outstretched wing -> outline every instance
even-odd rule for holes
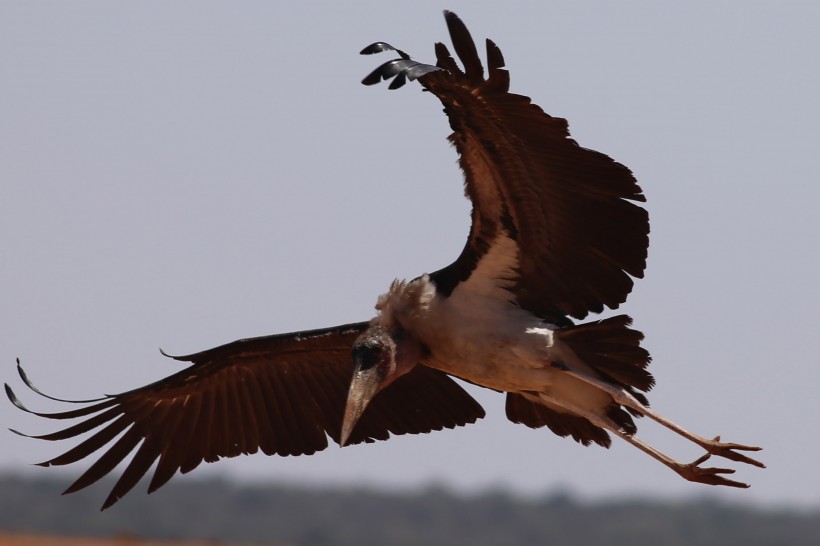
[[[261,451],[268,455],[308,455],[328,447],[327,435],[338,443],[346,396],[353,369],[350,347],[357,336],[368,326],[365,322],[331,328],[241,340],[191,355],[172,358],[193,363],[190,367],[159,381],[128,392],[83,402],[85,407],[58,413],[35,413],[43,417],[60,420],[83,418],[79,423],[56,432],[33,437],[53,441],[71,438],[93,431],[92,435],[61,455],[40,464],[44,466],[71,464],[102,450],[102,454],[81,477],[68,488],[66,493],[80,490],[105,476],[137,449],[102,507],[109,507],[127,493],[159,459],[148,489],[150,493],[165,484],[178,470],[186,474],[201,463]],[[347,443],[373,442],[394,435],[424,433],[471,423],[484,416],[483,408],[446,374],[424,366],[418,366],[397,381],[382,395],[376,396]],[[10,388],[7,384],[6,393],[14,404],[28,412]],[[39,393],[19,368],[24,383]]]
[[[395,76],[390,88],[400,87],[406,79],[415,79],[441,100],[454,133],[449,137],[460,154],[460,164],[465,176],[465,191],[473,204],[472,225],[468,242],[458,259],[451,265],[431,275],[440,293],[447,294],[471,275],[478,261],[503,236],[516,242],[518,253],[512,290],[519,305],[544,318],[558,321],[568,315],[581,319],[589,313],[620,306],[633,287],[632,277],[642,277],[646,262],[649,227],[647,212],[633,202],[646,200],[629,169],[601,153],[583,148],[570,138],[566,120],[547,115],[527,97],[509,92],[509,77],[502,54],[494,42],[487,40],[488,78],[478,56],[474,42],[462,21],[454,13],[444,13],[456,53],[465,67],[461,70],[443,43],[436,44],[437,66],[419,63],[400,51],[401,58],[384,64],[362,81],[369,85]],[[375,53],[395,48],[382,42],[364,49],[362,53]]]

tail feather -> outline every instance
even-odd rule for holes
[[[631,415],[623,408],[616,404],[612,404],[607,409],[607,416],[615,423],[616,423],[623,432],[629,435],[633,435],[637,433],[637,427],[634,422]]]
[[[646,349],[640,346],[643,336],[640,331],[630,328],[632,319],[624,314],[609,318],[558,330],[557,334],[583,362],[595,369],[600,375],[622,386],[631,388],[627,389],[643,402],[647,399],[633,389],[648,392],[654,384],[654,377],[646,370],[652,358]]]

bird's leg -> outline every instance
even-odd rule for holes
[[[583,372],[571,368],[561,363],[553,363],[562,371],[576,378],[600,389],[609,394],[615,402],[652,419],[671,430],[702,447],[709,455],[714,455],[764,468],[765,464],[733,450],[748,451],[760,451],[761,447],[749,446],[740,444],[720,442],[720,435],[710,440],[690,432],[679,425],[659,414],[643,404],[624,389]]]
[[[711,467],[705,468],[699,466],[711,457],[709,453],[688,464],[678,462],[645,442],[631,435],[625,433],[609,418],[597,415],[565,401],[560,401],[540,392],[538,395],[542,400],[586,419],[594,425],[609,431],[636,447],[673,470],[685,479],[689,481],[713,485],[721,485],[742,488],[749,488],[748,484],[728,479],[722,474],[733,474],[736,470],[731,469]]]

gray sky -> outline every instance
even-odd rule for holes
[[[433,42],[448,39],[441,9],[454,9],[479,41],[491,36],[505,53],[514,91],[527,95],[548,112],[569,119],[573,135],[583,146],[603,151],[632,168],[646,192],[652,225],[649,269],[624,308],[646,334],[658,385],[651,394],[652,406],[699,434],[761,445],[768,469],[740,468],[737,477],[754,485],[747,492],[690,484],[622,441],[607,452],[506,422],[502,395],[477,393],[489,416],[473,427],[294,458],[244,457],[201,468],[194,475],[225,475],[257,480],[409,487],[440,481],[467,492],[499,485],[530,494],[561,486],[590,498],[619,494],[702,495],[764,503],[820,504],[817,464],[820,373],[814,348],[818,339],[820,200],[815,163],[820,142],[820,5],[814,2],[539,2],[503,9],[498,2],[383,2],[0,2],[0,380],[11,382],[32,408],[55,409],[24,390],[13,369],[18,356],[37,385],[56,396],[81,399],[131,389],[179,369],[156,350],[187,354],[239,338],[368,319],[375,301],[394,277],[412,277],[448,264],[460,251],[470,222],[441,104],[413,84],[397,92],[360,86],[361,78],[387,57],[358,57],[357,52],[371,41],[387,40],[421,60],[433,60]],[[27,466],[66,448],[1,433],[0,470],[50,473]],[[0,402],[0,425],[45,433],[51,426]],[[645,422],[641,435],[686,460],[699,453]]]

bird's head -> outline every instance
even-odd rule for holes
[[[379,324],[374,324],[359,336],[352,346],[352,355],[354,363],[354,371],[348,394],[341,432],[341,446],[345,445],[356,424],[375,395],[414,367],[422,356],[421,344],[400,327],[386,328]]]

